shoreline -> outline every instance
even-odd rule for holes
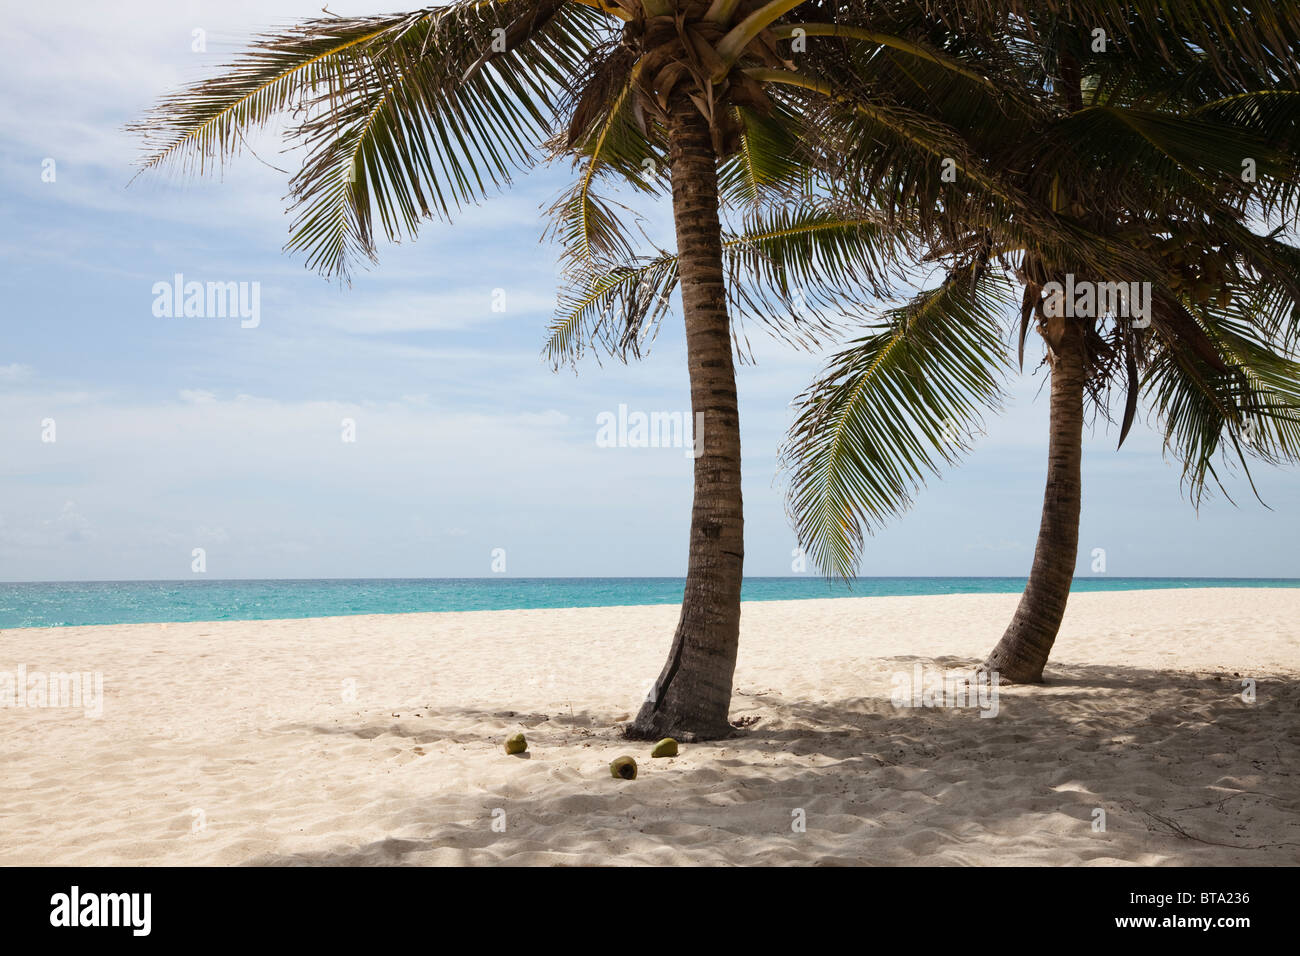
[[[64,629],[80,627],[113,627],[137,624],[197,624],[231,622],[274,622],[417,614],[490,613],[547,610],[588,610],[680,606],[680,595],[674,593],[657,600],[626,603],[541,604],[530,606],[510,604],[501,607],[427,608],[380,610],[341,610],[335,613],[304,613],[279,616],[249,616],[245,614],[224,617],[182,618],[154,616],[132,620],[53,622],[13,624],[0,617],[0,632],[40,629]],[[225,586],[276,587],[295,584],[350,583],[408,584],[491,581],[505,588],[517,583],[537,582],[638,581],[685,581],[677,578],[519,578],[507,579],[240,579],[201,581],[149,582],[33,582],[0,584],[0,599],[4,588],[78,587],[124,585],[154,586],[175,585],[217,588]],[[1105,579],[1077,578],[1071,600],[1085,594],[1217,590],[1231,592],[1245,590],[1300,590],[1300,579],[1144,578],[1115,578],[1100,586]],[[817,601],[849,601],[897,597],[907,598],[1018,595],[1023,591],[1024,578],[914,577],[863,578],[867,581],[998,581],[1019,582],[1014,588],[957,590],[935,593],[907,591],[871,594],[851,593],[810,596],[747,596],[741,605]],[[771,581],[809,583],[807,577],[746,579],[758,585]],[[1179,582],[1166,585],[1124,587],[1128,582]],[[14,613],[16,609],[0,607],[0,612]],[[1223,584],[1237,580],[1240,584]]]
[[[15,627],[0,627],[0,639],[7,634],[46,630],[61,633],[74,630],[96,630],[153,626],[176,627],[298,624],[346,620],[359,621],[430,617],[438,618],[463,615],[514,615],[586,612],[640,611],[661,608],[679,608],[681,602],[669,603],[457,610],[366,612],[295,617],[251,618],[218,618],[199,620],[139,621],[105,624],[34,625]],[[824,598],[762,599],[741,601],[742,615],[746,607],[778,605],[841,604],[861,602],[995,598],[1020,597],[1020,592],[972,592],[914,595],[871,595]],[[1235,586],[1231,587],[1175,588],[1145,588],[1071,592],[1070,603],[1086,595],[1139,594],[1175,591],[1181,594],[1192,592],[1229,592],[1256,591],[1266,594],[1291,588]],[[1300,592],[1300,583],[1294,589]]]

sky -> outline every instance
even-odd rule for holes
[[[20,4],[0,24],[0,580],[184,579],[193,576],[194,549],[203,548],[207,578],[470,577],[490,575],[496,548],[510,576],[679,576],[686,571],[692,461],[678,448],[600,447],[597,423],[603,413],[689,410],[688,382],[678,302],[647,358],[631,364],[587,359],[576,369],[554,370],[540,352],[556,298],[558,248],[544,241],[544,211],[573,175],[567,164],[540,167],[449,224],[429,222],[415,241],[381,248],[379,262],[342,287],[305,269],[302,258],[285,253],[287,179],[297,157],[267,139],[215,178],[133,177],[140,144],[122,129],[165,92],[213,73],[259,31],[320,13],[320,1]],[[1079,574],[1094,575],[1094,549],[1104,549],[1108,576],[1300,576],[1300,503],[1294,470],[1255,468],[1262,506],[1239,475],[1228,483],[1236,506],[1219,494],[1194,510],[1146,410],[1121,451],[1115,426],[1097,423],[1085,442]],[[1047,409],[1039,347],[1033,343],[1004,413],[991,419],[967,461],[921,491],[912,510],[866,543],[864,575],[1025,575],[1031,562],[1045,477]],[[792,416],[790,403],[815,376],[826,355],[801,352],[750,329],[755,362],[739,368],[748,575],[791,575],[793,538],[776,453]],[[258,284],[258,319],[156,315],[154,286],[188,280]],[[666,209],[645,208],[652,236],[666,242]],[[389,13],[396,9],[351,3],[330,5],[334,14]]]

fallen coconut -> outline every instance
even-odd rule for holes
[[[678,742],[670,736],[659,741],[654,747],[651,752],[651,758],[670,757],[675,757],[678,753]]]
[[[610,763],[611,776],[629,780],[635,779],[637,774],[637,766],[635,760],[630,756],[620,756]]]
[[[505,742],[505,752],[509,755],[525,752],[528,746],[524,733],[515,733],[507,738]]]

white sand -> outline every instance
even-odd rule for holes
[[[106,698],[100,720],[70,709],[0,709],[0,863],[7,864],[491,864],[839,864],[1296,864],[1300,846],[1300,590],[1207,589],[1075,594],[1044,687],[1003,688],[997,718],[981,719],[976,710],[901,709],[890,702],[891,676],[920,662],[945,668],[973,664],[990,649],[1015,607],[1015,595],[847,599],[746,604],[732,718],[760,718],[737,739],[685,747],[676,759],[648,759],[649,745],[621,741],[612,728],[633,709],[662,664],[678,610],[673,607],[522,611],[0,631],[0,670],[102,671]],[[637,756],[642,775],[631,783],[610,778],[607,762],[623,752]],[[529,735],[530,757],[506,757],[501,742],[518,728]],[[1243,702],[1238,674],[1258,681],[1256,702]],[[1093,831],[1094,807],[1106,810],[1106,831]],[[806,817],[806,833],[791,830],[797,810]],[[504,811],[504,833],[493,829],[494,810]]]

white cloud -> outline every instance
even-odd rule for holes
[[[486,285],[478,288],[462,288],[434,294],[407,294],[395,293],[379,296],[356,297],[343,308],[336,308],[322,315],[323,321],[331,327],[355,334],[369,335],[404,332],[461,330],[517,318],[522,315],[548,314],[555,308],[555,295],[504,287],[504,311],[493,310],[494,288]]]
[[[15,383],[25,381],[31,378],[35,371],[31,367],[17,363],[12,363],[7,365],[0,365],[0,383]]]
[[[524,413],[516,416],[514,420],[523,425],[548,427],[564,425],[570,422],[570,416],[554,409],[550,409],[539,413]]]

